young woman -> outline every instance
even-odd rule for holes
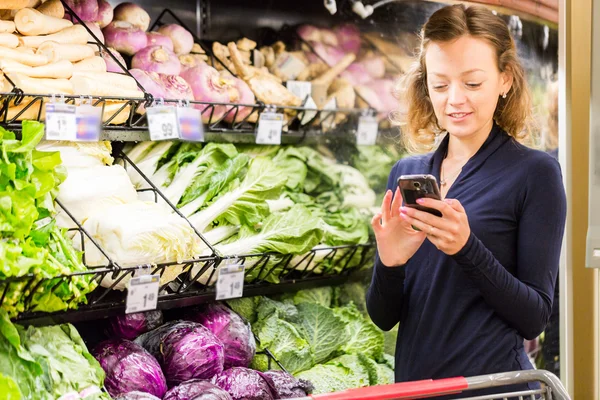
[[[389,330],[399,323],[396,357],[396,381],[405,381],[456,376],[470,376],[533,368],[523,348],[524,338],[533,339],[543,331],[550,316],[566,215],[566,200],[558,162],[548,154],[528,148],[521,143],[527,139],[530,101],[524,73],[517,56],[514,42],[504,21],[484,7],[456,5],[443,8],[434,13],[423,27],[419,60],[404,78],[400,100],[407,102],[402,129],[408,149],[431,150],[439,143],[434,153],[402,159],[392,169],[381,211],[372,220],[377,242],[377,254],[372,282],[367,297],[368,309],[373,321],[383,330]],[[443,200],[425,200],[420,204],[439,210],[442,218],[404,206],[396,180],[404,174],[432,174],[440,184]],[[510,388],[526,390],[527,384]]]

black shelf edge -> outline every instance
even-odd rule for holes
[[[104,319],[123,314],[125,310],[124,298],[126,293],[120,292],[122,299],[109,303],[103,303],[97,306],[84,306],[79,309],[52,313],[36,313],[24,314],[13,321],[18,324],[25,325],[41,326],[68,323],[76,323]],[[350,274],[334,276],[309,278],[278,284],[251,284],[244,287],[244,297],[251,297],[263,295],[273,295],[326,286],[333,286],[342,284],[350,280]],[[161,296],[158,301],[157,309],[164,310],[193,306],[216,301],[216,291],[212,289],[205,293],[183,297],[169,298],[169,295]]]

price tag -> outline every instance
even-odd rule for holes
[[[357,132],[357,145],[375,145],[377,140],[378,134],[378,124],[377,120],[375,116],[361,116],[359,120]]]
[[[137,277],[131,278],[129,282],[126,303],[126,314],[141,312],[151,310],[155,310],[157,306],[160,277],[159,275],[145,275]]]
[[[179,123],[179,135],[180,139],[185,141],[204,142],[204,133],[200,110],[188,107],[177,107],[177,115]]]
[[[257,144],[281,145],[281,136],[283,127],[284,117],[282,113],[263,112],[259,119],[256,141]]]
[[[304,125],[310,122],[316,115],[318,111],[318,108],[315,102],[312,97],[308,97],[303,106],[306,109],[311,109],[315,111],[305,111],[304,115],[301,121],[301,124]]]
[[[89,104],[85,104],[77,106],[76,111],[76,134],[74,140],[79,141],[99,141],[102,127],[102,109],[99,107],[95,107]]]
[[[170,106],[164,106],[155,106],[147,108],[146,113],[147,111],[148,125],[150,134],[150,138],[152,141],[176,139],[179,139],[179,124],[176,107]]]
[[[297,96],[304,102],[306,98],[312,94],[312,85],[310,82],[289,80],[291,81],[287,81],[287,89],[291,92]]]
[[[77,133],[76,106],[71,104],[59,103],[53,102],[55,103],[47,103],[46,106],[45,131],[47,140],[67,140],[71,141],[76,139]]]
[[[228,260],[225,265],[221,266],[219,269],[216,287],[216,300],[222,300],[243,297],[244,277],[245,266],[240,263],[236,258],[235,260]]]

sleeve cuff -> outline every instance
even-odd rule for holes
[[[475,267],[478,263],[478,259],[481,258],[480,249],[481,242],[477,238],[472,231],[466,243],[461,250],[457,253],[451,256],[457,263],[463,266],[470,267]]]
[[[396,266],[392,267],[389,267],[383,264],[377,256],[374,267],[378,275],[386,279],[400,280],[404,280],[405,276],[405,265]]]

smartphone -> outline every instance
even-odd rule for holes
[[[398,184],[404,201],[407,206],[441,217],[442,215],[440,211],[417,204],[416,200],[420,198],[430,198],[438,200],[441,200],[441,195],[436,178],[432,175],[402,175],[398,180]]]

